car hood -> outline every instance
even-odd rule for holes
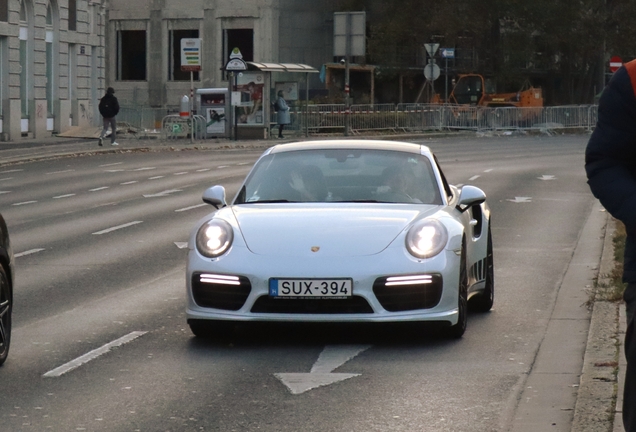
[[[248,249],[255,254],[298,257],[303,256],[344,257],[372,255],[382,251],[407,227],[415,220],[439,210],[439,206],[390,204],[386,205],[353,205],[341,204],[327,205],[302,205],[253,204],[233,207],[233,212]]]

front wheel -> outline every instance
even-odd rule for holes
[[[468,278],[466,266],[466,257],[465,246],[463,243],[460,260],[458,303],[458,322],[447,329],[447,333],[448,337],[457,339],[462,337],[466,330],[468,317],[468,302],[467,298],[468,284]]]
[[[12,303],[12,292],[9,280],[3,267],[0,265],[0,366],[6,361],[8,355],[11,337],[11,325]]]
[[[483,313],[490,311],[494,302],[494,265],[493,254],[492,237],[490,228],[489,226],[487,241],[487,253],[485,261],[486,274],[485,277],[485,287],[482,293],[479,294],[472,298],[470,304],[472,310]]]

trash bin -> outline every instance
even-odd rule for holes
[[[231,125],[228,124],[227,118],[230,108],[230,100],[227,88],[204,88],[196,90],[197,113],[206,118],[206,135],[214,137],[230,137]]]

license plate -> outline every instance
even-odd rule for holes
[[[294,298],[321,298],[340,299],[352,297],[352,279],[270,279],[269,284],[269,295],[273,297]]]

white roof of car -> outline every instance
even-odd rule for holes
[[[270,149],[269,153],[277,153],[290,151],[305,150],[334,149],[349,149],[372,150],[384,150],[406,152],[418,154],[430,154],[430,149],[426,146],[416,143],[382,140],[322,140],[308,141],[280,144],[275,146]]]

